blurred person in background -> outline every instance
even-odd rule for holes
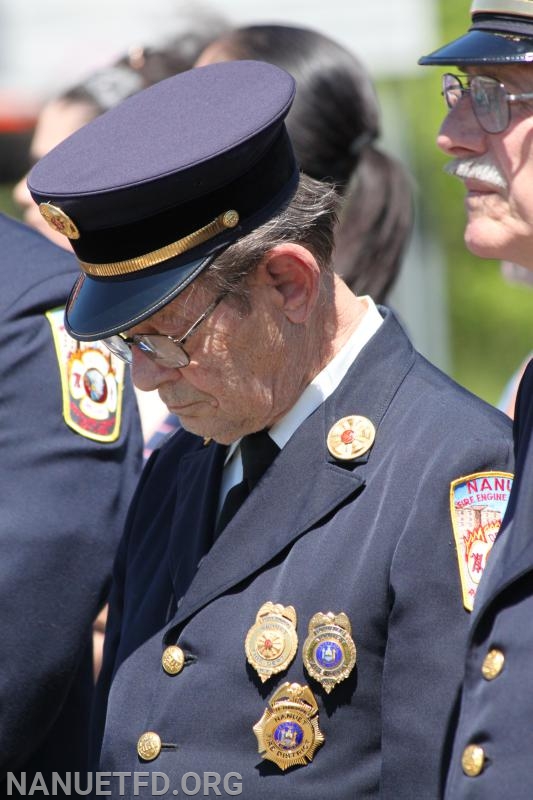
[[[142,436],[137,406],[128,370],[99,343],[77,343],[66,333],[63,322],[65,302],[78,267],[72,254],[56,246],[24,224],[0,214],[1,279],[0,306],[0,357],[2,380],[0,408],[0,555],[0,793],[8,795],[7,772],[25,772],[28,791],[36,774],[86,770],[89,713],[94,689],[91,626],[107,597],[114,555],[124,524],[127,508],[141,472],[142,462]]]
[[[70,247],[47,226],[40,226],[41,215],[26,190],[25,177],[14,190],[27,222],[39,231],[0,215],[0,242],[2,246],[2,295],[0,325],[3,329],[1,431],[3,466],[1,507],[2,513],[2,658],[0,662],[0,787],[7,793],[6,773],[24,774],[28,791],[36,774],[86,772],[89,715],[95,676],[100,664],[105,612],[99,614],[92,633],[93,621],[106,600],[115,550],[123,528],[127,507],[142,469],[142,429],[129,373],[100,343],[75,343],[63,326],[64,307],[77,269]],[[180,37],[168,50],[135,48],[107,69],[102,69],[45,106],[36,126],[31,155],[33,161],[81,126],[135,92],[189,66],[208,37],[193,32]],[[163,425],[169,433],[173,426],[165,419]]]
[[[529,363],[521,380],[514,417],[516,475],[506,512],[477,593],[466,650],[461,702],[449,734],[453,749],[444,796],[450,800],[530,800],[533,796],[533,624],[533,362]],[[464,238],[467,248],[477,256],[517,264],[533,273],[533,4],[528,0],[473,0],[468,33],[421,58],[419,64],[443,67],[442,91],[448,110],[437,137],[437,145],[450,159],[445,171],[464,182],[466,218]]]
[[[369,294],[377,303],[384,302],[398,275],[412,226],[413,215],[411,178],[402,164],[377,145],[380,135],[380,109],[374,86],[365,67],[355,55],[333,40],[314,30],[296,26],[257,24],[227,31],[211,43],[198,58],[197,65],[237,59],[256,59],[271,63],[288,71],[296,80],[297,88],[295,100],[287,119],[287,127],[302,171],[314,179],[332,181],[343,199],[335,236],[334,268],[356,294]]]

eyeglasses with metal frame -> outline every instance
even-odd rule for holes
[[[138,347],[141,352],[160,366],[170,368],[184,368],[190,364],[190,358],[183,345],[199,327],[212,313],[228,293],[224,292],[214,300],[197,320],[193,323],[182,337],[178,338],[163,334],[135,334],[130,337],[120,333],[102,340],[103,344],[114,354],[127,363],[132,364],[132,347]]]
[[[481,127],[485,132],[493,134],[504,132],[510,121],[510,104],[516,103],[533,99],[533,92],[517,94],[507,92],[504,84],[493,78],[479,75],[469,76],[460,76],[450,73],[445,73],[442,77],[442,94],[446,102],[448,109],[453,109],[464,94],[469,94],[474,114]]]

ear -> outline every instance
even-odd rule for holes
[[[257,269],[257,279],[271,290],[273,301],[282,311],[290,322],[300,324],[308,320],[316,304],[319,292],[320,278],[320,269],[312,253],[303,246],[292,243],[287,243],[278,246],[269,251]]]

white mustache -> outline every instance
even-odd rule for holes
[[[508,187],[508,182],[491,160],[486,156],[466,158],[457,158],[448,163],[444,167],[444,171],[452,176],[454,175],[461,179],[472,178],[506,191]]]

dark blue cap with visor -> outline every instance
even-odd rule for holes
[[[257,61],[235,61],[195,68],[161,82],[134,95],[68,137],[35,165],[28,178],[29,190],[49,224],[69,238],[82,270],[67,303],[65,325],[74,338],[89,340],[100,339],[131,328],[163,307],[194,281],[225,248],[275,215],[289,203],[298,185],[299,172],[283,121],[294,99],[295,82],[288,73],[272,65]]]
[[[427,55],[419,58],[418,65],[454,65],[461,66],[485,64],[508,64],[533,62],[533,0],[474,0],[470,9],[472,23],[467,33]]]

